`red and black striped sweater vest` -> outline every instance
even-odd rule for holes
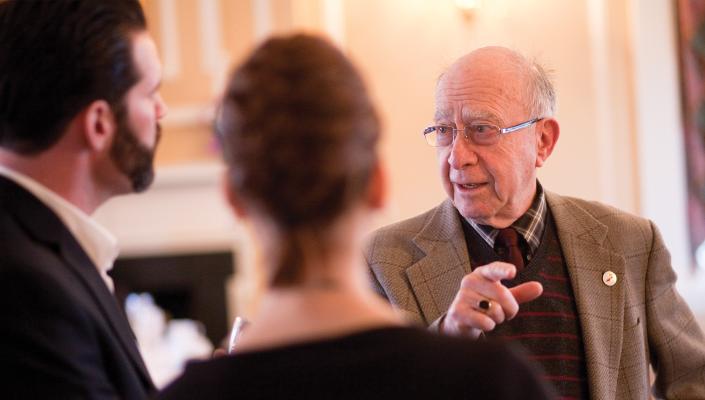
[[[556,389],[560,399],[589,399],[589,393],[581,329],[577,313],[575,299],[553,219],[549,211],[544,232],[540,244],[535,253],[513,280],[502,282],[509,288],[528,281],[539,281],[543,286],[543,294],[537,299],[531,302],[521,304],[519,312],[513,320],[500,324],[491,332],[486,333],[488,337],[510,341],[520,345],[526,350],[529,358],[541,368],[543,378]],[[480,266],[502,259],[465,221],[464,228],[471,266]]]

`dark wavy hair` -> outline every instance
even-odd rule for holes
[[[294,285],[302,280],[304,249],[313,241],[318,252],[334,252],[327,240],[326,229],[366,192],[372,172],[377,162],[376,148],[380,127],[379,120],[361,77],[349,60],[329,42],[314,36],[299,34],[293,36],[270,39],[257,48],[232,75],[221,105],[220,116],[216,124],[229,174],[230,184],[247,204],[269,218],[278,227],[283,239],[271,285],[276,286]]]
[[[146,21],[138,0],[61,0],[41,1],[7,0],[0,2],[0,146],[25,154],[35,154],[47,149],[57,142],[69,121],[92,101],[104,99],[114,108],[121,108],[123,95],[138,81],[139,77],[132,60],[130,34],[146,30]]]

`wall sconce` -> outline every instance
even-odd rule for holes
[[[455,0],[455,4],[456,6],[466,18],[471,17],[481,6],[481,0]]]

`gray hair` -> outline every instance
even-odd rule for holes
[[[556,93],[548,72],[542,65],[534,61],[530,63],[528,71],[528,92],[526,97],[528,100],[527,109],[533,117],[543,117],[541,118],[553,117],[556,111]]]

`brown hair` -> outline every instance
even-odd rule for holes
[[[360,76],[348,59],[328,41],[312,36],[300,34],[292,36],[270,39],[257,48],[232,75],[222,102],[220,115],[216,126],[220,137],[232,187],[247,204],[270,218],[280,230],[283,239],[271,283],[273,287],[297,284],[303,277],[303,258],[305,246],[313,237],[318,251],[325,252],[333,251],[326,241],[326,228],[364,195],[377,160],[375,149],[379,134],[379,120]]]

